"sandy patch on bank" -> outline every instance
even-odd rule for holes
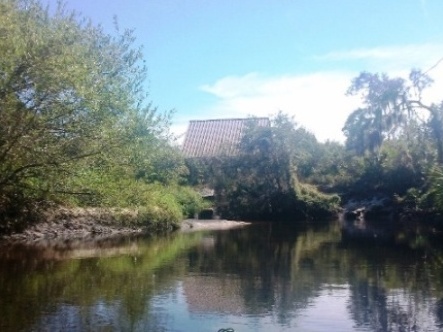
[[[184,232],[196,231],[203,230],[222,230],[243,227],[251,224],[248,222],[240,221],[236,221],[221,219],[220,220],[214,219],[186,219],[181,222],[180,226],[180,230]]]

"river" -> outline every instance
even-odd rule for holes
[[[427,244],[420,238],[410,241],[398,234],[395,238],[369,237],[344,238],[339,223],[291,226],[264,223],[231,230],[181,233],[152,237],[129,237],[80,241],[39,242],[32,245],[0,243],[0,331],[214,331],[231,328],[237,332],[256,331],[443,331],[443,251]]]

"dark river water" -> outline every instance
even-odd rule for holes
[[[352,235],[344,236],[339,225],[334,223],[296,227],[261,224],[233,230],[181,233],[155,237],[130,237],[108,240],[38,243],[33,246],[0,244],[0,331],[216,331],[231,328],[237,332],[260,331],[443,331],[443,255],[441,250],[428,244],[426,239],[417,235],[411,239],[404,234],[398,234],[394,237]]]

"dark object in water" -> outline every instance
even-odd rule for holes
[[[200,212],[198,216],[198,219],[214,219],[214,210],[211,208],[207,209],[205,209]]]

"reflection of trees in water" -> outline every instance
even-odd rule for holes
[[[164,327],[165,323],[160,316],[155,316],[150,313],[145,302],[143,314],[135,319],[129,315],[124,303],[120,302],[104,302],[98,299],[93,305],[81,307],[76,305],[68,305],[63,303],[57,306],[56,310],[42,316],[33,327],[33,330],[40,331],[54,330],[55,331],[165,331]]]
[[[70,330],[81,330],[90,326],[100,327],[107,326],[122,330],[162,330],[170,317],[170,313],[156,311],[154,315],[150,307],[154,295],[177,296],[176,277],[183,278],[183,291],[190,311],[268,316],[281,325],[288,325],[294,317],[316,300],[329,285],[343,285],[350,291],[347,310],[357,326],[374,331],[416,331],[437,330],[436,323],[443,327],[443,300],[438,301],[443,291],[443,255],[396,245],[340,242],[340,229],[333,226],[299,229],[280,226],[273,224],[222,232],[198,233],[148,240],[135,240],[109,245],[116,257],[101,256],[99,250],[94,258],[92,249],[76,251],[76,256],[90,257],[86,259],[70,259],[70,253],[53,248],[41,254],[30,249],[15,257],[12,252],[4,251],[10,259],[0,259],[0,331],[28,330],[48,325],[60,329],[64,326],[76,326]],[[104,250],[108,247],[104,242],[98,247]]]
[[[240,293],[244,314],[257,315],[274,312],[280,324],[286,324],[298,310],[307,306],[310,299],[315,296],[321,286],[321,275],[313,272],[316,267],[306,264],[306,260],[298,265],[297,261],[302,259],[301,252],[312,250],[318,246],[318,239],[310,235],[301,239],[296,229],[274,225],[265,225],[233,231],[216,233],[212,252],[208,253],[206,249],[202,247],[193,248],[188,255],[191,272],[197,272],[197,276],[203,274],[225,276],[234,282],[225,282],[222,277],[218,277],[220,284],[226,296],[236,296]],[[196,292],[185,294],[194,306],[210,312],[213,306],[203,306],[197,304],[206,301],[214,303],[221,300],[216,297],[207,300],[207,295],[203,298]],[[329,236],[329,232],[323,231],[319,238],[323,240]],[[235,314],[235,308],[224,308],[225,311]],[[302,245],[297,245],[300,240]]]
[[[150,324],[154,324],[156,320],[151,316],[149,306],[152,296],[162,290],[173,281],[173,277],[184,272],[185,264],[168,264],[184,249],[199,242],[200,235],[187,235],[189,236],[163,237],[156,239],[127,239],[123,242],[99,243],[97,248],[109,247],[117,256],[100,255],[84,259],[74,259],[60,260],[67,255],[60,252],[67,250],[63,245],[61,250],[57,246],[47,248],[25,247],[0,259],[0,331],[28,330],[32,327],[37,330],[64,330],[63,326],[76,331],[92,330],[96,327],[111,326],[118,330],[132,330],[141,321],[150,317]],[[80,252],[83,248],[72,248]],[[88,249],[93,245],[87,244]]]
[[[388,290],[379,285],[372,284],[366,280],[361,280],[351,283],[351,289],[352,294],[349,305],[349,310],[358,327],[364,327],[369,328],[374,331],[437,331],[437,323],[432,315],[433,301],[428,297],[424,297],[419,294],[412,294],[403,290]]]
[[[225,275],[223,292],[228,295],[232,294],[239,295],[246,314],[274,314],[280,324],[285,324],[314,299],[325,285],[348,285],[351,293],[348,306],[349,312],[356,325],[376,331],[424,331],[435,328],[436,316],[433,307],[435,303],[435,295],[443,289],[438,276],[442,274],[441,268],[429,260],[423,259],[425,252],[389,243],[378,244],[358,243],[341,243],[339,229],[333,228],[296,230],[273,228],[258,227],[253,231],[246,229],[239,231],[216,233],[211,253],[199,247],[193,248],[189,253],[190,270],[198,274]],[[202,310],[210,311],[210,306],[201,306]],[[198,295],[186,294],[195,300]],[[211,298],[209,302],[217,301],[217,298]],[[231,284],[225,280],[236,280]]]
[[[439,325],[439,326],[443,328],[443,298],[436,302],[435,311]]]
[[[350,280],[351,286],[350,285],[351,295],[349,309],[353,318],[358,326],[362,326],[369,325],[377,331],[387,331],[387,318],[386,293],[384,289],[371,285],[366,281],[354,281]]]
[[[375,331],[436,331],[436,318],[432,313],[436,295],[442,290],[438,283],[438,265],[426,258],[427,254],[421,250],[412,250],[404,246],[397,247],[392,244],[361,246],[355,243],[351,247],[346,246],[346,255],[355,268],[348,272],[348,281],[350,285],[351,295],[348,309],[358,326],[364,326]]]

